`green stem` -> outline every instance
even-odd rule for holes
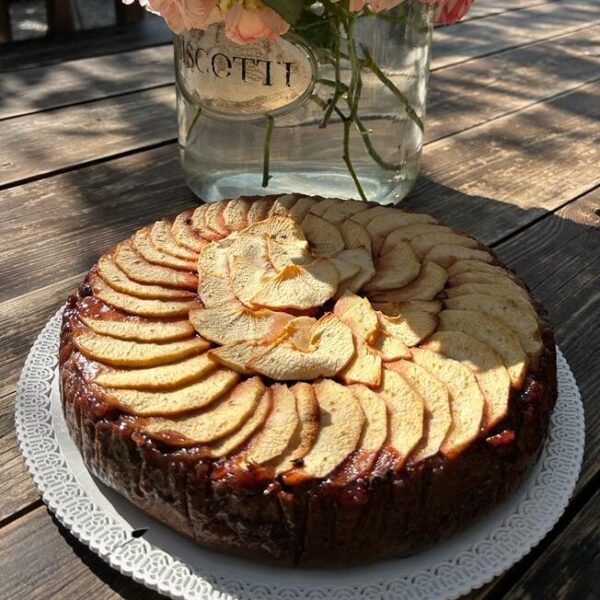
[[[274,124],[274,117],[267,115],[267,129],[263,152],[263,168],[262,187],[264,188],[268,187],[269,180],[271,178],[269,174],[270,150],[273,130]]]
[[[326,128],[339,99],[343,93],[340,70],[340,53],[339,30],[339,22],[337,18],[335,18],[332,27],[335,38],[335,47],[334,68],[335,76],[333,96],[329,103],[319,127],[320,128]]]
[[[326,110],[330,104],[330,100],[326,101],[315,93],[312,93],[311,100],[318,105],[321,109]],[[333,108],[342,121],[346,121],[346,117],[338,107]]]
[[[378,153],[372,144],[368,131],[362,122],[360,118],[356,115],[354,119],[355,124],[361,135],[362,140],[366,150],[373,160],[383,169],[388,170],[396,171],[400,169],[400,165],[387,162]]]
[[[199,107],[193,119],[188,128],[186,135],[186,145],[196,124],[202,112],[202,108],[200,107]]]
[[[424,127],[423,122],[411,105],[408,99],[386,75],[381,70],[372,57],[367,47],[361,44],[361,48],[365,57],[364,66],[372,71],[377,77],[401,102],[404,106],[406,111],[409,116],[417,125],[424,132]]]

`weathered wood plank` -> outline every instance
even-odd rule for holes
[[[557,36],[600,23],[596,0],[572,0],[568,2],[553,2],[488,17],[484,19],[476,19],[435,30],[433,48],[432,69],[437,69],[478,57]]]
[[[517,113],[508,115],[481,126],[432,143],[425,148],[421,177],[414,192],[405,202],[407,207],[427,212],[446,220],[450,219],[455,226],[473,231],[485,243],[495,242],[547,212],[588,191],[600,183],[600,172],[597,167],[600,161],[600,104],[597,100],[600,89],[600,83],[591,83],[574,91]]]
[[[138,48],[170,43],[172,39],[172,34],[161,19],[152,15],[149,15],[139,23],[124,25],[118,25],[95,30],[76,32],[68,36],[51,40],[44,38],[9,43],[0,46],[0,72],[5,72],[60,63],[71,59],[118,53]]]
[[[168,44],[111,55],[73,60],[58,65],[19,70],[5,73],[0,79],[0,119],[87,101],[100,99],[109,96],[155,87],[172,83],[174,78],[172,45]]]
[[[74,538],[55,520],[51,519],[45,508],[40,507],[3,529],[0,538],[0,561],[3,566],[3,576],[0,580],[0,597],[37,599],[59,598],[63,600],[87,600],[91,599],[114,600],[125,598],[142,598],[149,600],[158,600],[162,597],[109,568],[102,560]]]
[[[0,129],[3,143],[0,149],[0,186],[28,178],[75,166],[83,163],[156,144],[176,137],[176,125],[173,88],[169,86],[102,100],[96,102],[37,113],[0,122]]]
[[[495,2],[492,0],[476,0],[463,20],[479,19],[502,13],[536,6],[553,0],[502,0]]]
[[[436,71],[431,74],[429,95],[427,102],[426,137],[428,142],[468,129],[508,113],[513,112],[578,87],[587,82],[600,78],[600,57],[594,49],[600,45],[600,26],[584,29],[552,40],[492,55]]]

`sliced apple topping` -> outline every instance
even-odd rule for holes
[[[542,341],[537,318],[531,310],[524,310],[522,305],[511,299],[480,294],[474,294],[445,299],[444,303],[447,308],[453,310],[471,310],[483,312],[497,319],[505,326],[516,334],[522,347],[535,364],[536,360],[542,350]]]
[[[342,370],[348,363],[355,353],[351,330],[334,315],[328,314],[323,317],[315,324],[312,334],[310,350],[305,352],[287,344],[285,339],[281,339],[271,345],[259,347],[256,356],[251,359],[247,366],[264,375],[278,381],[299,380],[309,380],[321,377],[330,377]]]
[[[272,394],[270,389],[265,389],[261,397],[255,410],[239,429],[203,448],[209,456],[215,458],[227,456],[238,450],[243,444],[247,442],[256,431],[263,426],[272,409]]]
[[[133,249],[129,241],[125,241],[117,246],[113,255],[113,259],[117,266],[132,280],[142,283],[157,285],[162,285],[191,290],[196,290],[198,283],[198,278],[195,273],[187,272],[153,264],[147,261],[135,251]]]
[[[266,237],[267,256],[272,268],[279,272],[292,265],[302,265],[310,263],[313,259],[308,249],[308,245],[306,242],[291,244],[282,244]]]
[[[307,240],[309,242],[312,254],[318,256],[332,257],[344,250],[345,246],[342,236],[338,228],[324,219],[309,212],[303,220],[301,225]]]
[[[309,197],[300,197],[296,202],[288,211],[288,215],[293,218],[296,222],[300,223],[315,203],[317,201],[313,198]]]
[[[313,205],[309,212],[317,216],[322,216],[328,209],[337,205],[341,202],[337,199],[331,198],[319,198]]]
[[[387,444],[393,448],[399,456],[402,464],[421,440],[424,433],[424,418],[425,410],[424,401],[421,397],[407,382],[399,373],[385,368],[382,373],[382,380],[380,391],[386,403],[388,409],[390,422],[389,433]]]
[[[369,204],[363,202],[353,201],[355,202],[339,201],[338,202],[330,206],[322,213],[322,217],[331,223],[336,224],[340,224],[351,217],[355,214],[366,210],[369,208]]]
[[[116,291],[101,278],[97,274],[93,274],[90,278],[90,285],[95,296],[107,304],[128,313],[138,315],[150,317],[162,317],[164,318],[185,316],[191,308],[200,305],[196,301],[190,300],[160,300],[139,298],[126,294],[121,293]]]
[[[399,289],[390,289],[385,291],[373,292],[370,295],[374,301],[381,302],[402,302],[414,300],[432,300],[439,293],[443,290],[447,279],[447,274],[445,270],[435,263],[426,263],[422,268],[418,276],[411,282],[407,285]]]
[[[241,427],[244,423],[256,409],[265,390],[264,386],[258,378],[252,378],[229,388],[204,405],[212,404],[202,411],[183,415],[170,419],[156,417],[147,419],[144,425],[144,430],[150,435],[166,443],[172,443],[176,445],[192,445],[202,443],[211,443],[231,433]]]
[[[415,279],[419,275],[421,268],[421,264],[415,255],[410,245],[406,242],[402,242],[394,249],[378,259],[376,273],[372,279],[363,288],[368,291],[386,290],[403,287]]]
[[[467,283],[492,284],[502,285],[513,289],[518,293],[523,292],[526,288],[515,280],[514,276],[507,272],[502,273],[479,271],[466,271],[453,276],[449,280],[449,285],[455,286]]]
[[[493,317],[485,313],[472,310],[445,310],[440,313],[438,331],[461,331],[475,338],[491,347],[499,353],[510,376],[513,387],[520,389],[523,385],[527,369],[528,359],[515,333]]]
[[[437,454],[449,431],[452,423],[448,388],[437,378],[424,368],[413,362],[406,360],[401,360],[386,365],[387,368],[400,373],[419,395],[423,399],[425,407],[424,435],[409,458],[409,464],[415,463]]]
[[[261,198],[259,199],[251,200],[251,204],[246,217],[246,220],[249,225],[260,222],[267,219],[269,215],[269,212],[275,199],[269,198]]]
[[[96,376],[93,382],[103,387],[126,389],[155,390],[167,389],[184,385],[197,380],[217,368],[218,364],[206,354],[202,354],[185,359],[180,362],[154,367],[140,369],[114,370],[103,372]]]
[[[435,314],[428,312],[409,312],[393,317],[377,312],[379,323],[382,330],[389,335],[400,338],[409,347],[413,347],[419,344],[436,330],[438,322],[438,318]]]
[[[269,212],[269,216],[277,215],[290,216],[290,212],[296,203],[300,196],[296,194],[288,194],[279,197],[275,199],[271,207]]]
[[[265,425],[250,443],[245,455],[246,460],[251,463],[262,464],[272,461],[281,456],[286,449],[298,426],[299,420],[296,403],[296,399],[292,391],[285,385],[276,384],[271,388],[273,400],[273,407]]]
[[[416,224],[406,225],[395,229],[387,235],[380,249],[380,254],[383,255],[391,250],[402,241],[409,241],[418,236],[426,234],[453,233],[453,229],[447,226],[441,225],[437,223],[418,223]]]
[[[343,238],[346,249],[360,248],[364,248],[369,254],[371,257],[372,249],[372,244],[370,235],[364,226],[351,220],[346,220],[338,227]]]
[[[248,342],[241,342],[214,348],[209,351],[209,356],[216,361],[228,368],[232,369],[241,374],[248,375],[256,374],[255,372],[249,365],[253,357],[260,351],[260,347],[256,343]]]
[[[196,331],[188,320],[172,321],[128,320],[114,320],[93,318],[80,314],[79,319],[87,326],[96,333],[120,339],[142,342],[167,342],[191,337]]]
[[[189,356],[205,351],[209,345],[206,341],[198,337],[163,344],[151,343],[140,343],[128,340],[124,340],[89,332],[82,332],[75,336],[75,344],[82,354],[88,358],[114,366],[123,367],[151,367],[183,359]]]
[[[231,282],[229,278],[224,278],[210,274],[201,274],[198,286],[198,295],[205,308],[223,308],[224,306],[233,304],[238,305],[239,301],[231,288]]]
[[[286,342],[300,350],[305,351],[310,351],[313,329],[317,321],[314,317],[303,316],[292,319],[286,323],[282,330],[282,334],[285,334]]]
[[[373,388],[379,386],[381,381],[382,361],[381,354],[376,350],[372,348],[362,341],[355,337],[355,346],[356,350],[354,355],[346,366],[339,372],[339,376],[346,384],[361,383]]]
[[[512,276],[509,271],[499,265],[489,264],[489,261],[483,261],[475,259],[459,259],[446,268],[450,278],[460,274],[470,272],[479,272],[495,274],[502,276]]]
[[[438,300],[432,301],[414,300],[397,302],[385,301],[387,302],[373,301],[372,299],[372,305],[374,309],[380,311],[384,314],[390,316],[397,316],[409,312],[429,312],[435,314],[439,313],[442,308],[442,302]]]
[[[207,229],[213,232],[219,239],[227,236],[229,232],[225,225],[222,213],[227,203],[218,201],[220,202],[213,202],[207,205],[204,218],[204,224]]]
[[[387,213],[377,216],[366,224],[366,228],[370,235],[372,240],[374,253],[379,254],[386,237],[396,228],[408,225],[420,223],[436,223],[435,219],[429,215],[418,213],[410,213],[401,211],[397,209],[388,209]],[[354,217],[358,217],[365,213],[359,213]]]
[[[365,423],[365,415],[358,400],[349,389],[329,379],[325,379],[315,384],[315,390],[320,410],[320,429],[315,444],[303,458],[303,470],[307,475],[317,478],[325,477],[347,458],[357,447],[362,435],[363,427]]]
[[[150,239],[153,246],[162,252],[169,254],[187,261],[196,261],[198,257],[198,253],[186,247],[179,244],[172,233],[172,224],[166,220],[162,220],[154,223],[150,230]]]
[[[240,233],[248,235],[266,237],[283,245],[303,243],[306,243],[306,237],[300,225],[293,219],[289,217],[280,215],[275,215],[259,222],[250,225]]]
[[[319,432],[320,412],[313,386],[304,382],[298,382],[291,389],[295,397],[299,422],[285,450],[272,464],[276,474],[280,474],[293,468],[295,460],[303,458],[313,446],[317,438]]]
[[[204,247],[199,256],[197,263],[197,269],[200,277],[209,274],[225,278],[229,277],[229,271],[228,258],[230,254],[230,250],[237,238],[237,234],[233,234],[222,240],[214,241]]]
[[[339,274],[339,282],[340,284],[347,281],[351,279],[359,273],[361,269],[358,264],[346,261],[339,258],[333,257],[329,259],[333,264],[336,268]]]
[[[411,354],[410,350],[403,340],[400,337],[392,335],[384,331],[380,330],[376,335],[374,341],[370,344],[371,348],[377,352],[383,361],[393,361],[405,358],[410,358]]]
[[[336,296],[341,296],[346,291],[356,292],[360,291],[365,284],[372,279],[376,272],[370,252],[364,248],[355,248],[351,249],[347,249],[338,254],[336,258],[352,264],[358,265],[359,269],[358,273],[346,281],[340,282]]]
[[[492,263],[494,259],[492,255],[486,251],[480,249],[467,247],[453,244],[439,244],[431,249],[425,256],[425,261],[436,263],[447,269],[451,265],[457,260],[462,259],[475,259],[484,262]]]
[[[358,400],[366,418],[365,424],[359,445],[360,449],[369,452],[377,452],[384,444],[388,438],[389,433],[388,414],[387,405],[381,394],[376,393],[364,385],[358,384],[353,384],[349,388]]]
[[[440,449],[446,456],[456,456],[470,445],[479,435],[483,414],[485,402],[482,392],[472,371],[466,366],[450,358],[424,348],[415,348],[412,352],[414,362],[428,371],[446,385],[450,394],[450,406],[452,417],[452,425]]]
[[[417,257],[421,260],[435,247],[441,245],[454,245],[469,248],[478,248],[480,243],[466,235],[452,232],[446,233],[431,233],[424,234],[411,238],[409,242]]]
[[[171,230],[174,238],[179,244],[197,253],[199,253],[205,245],[207,245],[208,241],[199,235],[192,227],[192,219],[193,211],[189,210],[178,215],[173,222]]]
[[[485,406],[483,426],[487,429],[491,428],[507,415],[511,384],[509,375],[503,363],[500,355],[488,345],[469,335],[459,331],[444,331],[436,333],[430,337],[424,347],[454,359],[469,367],[474,373],[485,400]]]
[[[204,238],[210,241],[219,240],[221,236],[216,232],[208,228],[205,220],[207,211],[210,205],[208,204],[204,204],[195,209],[191,217],[191,227]]]
[[[150,228],[146,227],[137,231],[133,237],[133,246],[138,253],[147,261],[153,264],[168,267],[173,269],[193,271],[196,269],[196,260],[185,260],[159,250],[152,244],[150,236]]]
[[[334,307],[334,314],[343,322],[350,327],[354,334],[363,341],[368,342],[372,340],[377,332],[379,324],[377,314],[372,308],[368,300],[350,292],[346,292],[336,303]]]
[[[251,203],[243,198],[235,198],[225,203],[221,213],[223,229],[227,230],[229,233],[242,230],[248,225],[247,219],[246,219]]]
[[[485,283],[463,283],[452,287],[447,290],[445,294],[448,298],[462,296],[469,294],[484,294],[493,296],[509,298],[520,304],[524,304],[527,311],[531,306],[531,302],[527,293],[523,288],[519,288],[513,283],[515,287],[511,287],[509,282],[506,286],[504,283],[495,283],[491,284]]]
[[[320,306],[335,295],[338,286],[339,274],[333,263],[327,259],[317,259],[310,263],[302,266],[290,265],[272,277],[263,277],[262,285],[252,299],[253,304],[274,309],[290,309],[305,310]]]
[[[195,295],[191,290],[180,289],[163,286],[143,284],[136,282],[131,279],[120,269],[116,265],[110,256],[102,255],[97,264],[98,273],[104,281],[108,282],[112,288],[119,292],[140,298],[151,299],[193,299]]]
[[[257,340],[274,333],[282,328],[288,321],[292,319],[292,315],[280,312],[274,312],[266,309],[252,310],[247,308],[240,304],[225,304],[220,307],[193,309],[189,311],[189,319],[198,333],[207,339],[222,345],[236,343],[249,340]]]
[[[377,217],[389,215],[390,211],[394,211],[395,209],[385,206],[375,206],[371,203],[366,211],[361,211],[351,216],[349,219],[364,226],[365,226],[370,222]]]

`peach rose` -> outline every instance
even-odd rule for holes
[[[234,3],[225,13],[225,31],[228,38],[237,43],[244,44],[265,38],[272,41],[288,31],[290,26],[279,14],[259,1],[241,1]]]
[[[474,0],[448,0],[437,5],[434,17],[434,22],[442,24],[453,24],[462,18],[469,10]]]
[[[148,0],[148,4],[151,10],[160,14],[165,20],[174,33],[180,33],[185,30],[192,29],[205,29],[211,24],[220,20],[221,17],[218,5],[218,0]]]

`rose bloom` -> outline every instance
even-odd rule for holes
[[[220,20],[221,16],[218,6],[218,0],[148,0],[148,4],[152,11],[160,14],[165,20],[174,33],[180,33],[184,30],[189,29],[205,29],[211,24]]]
[[[441,24],[452,24],[461,19],[468,11],[474,0],[419,0],[424,3],[435,5],[434,22]]]
[[[265,38],[273,41],[288,31],[290,26],[281,16],[258,0],[237,0],[225,13],[225,32],[228,38],[237,43],[244,44]]]
[[[370,0],[369,4],[373,11],[378,13],[384,10],[388,10],[393,8],[399,5],[404,0]]]

